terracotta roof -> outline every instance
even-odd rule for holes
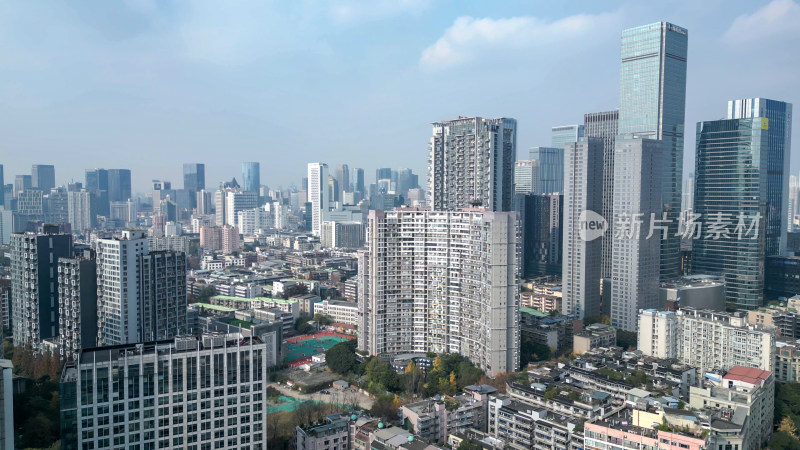
[[[723,379],[730,380],[747,382],[753,384],[760,384],[768,378],[771,374],[771,372],[755,368],[740,366],[733,366],[723,377]]]

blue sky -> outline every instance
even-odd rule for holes
[[[528,147],[549,144],[551,126],[582,122],[583,113],[615,109],[618,105],[619,40],[622,29],[664,19],[689,29],[685,167],[693,167],[695,122],[723,118],[728,99],[758,96],[798,103],[800,66],[800,3],[794,0],[754,1],[666,1],[662,2],[532,1],[485,2],[412,0],[239,2],[205,1],[3,2],[0,6],[0,154],[7,184],[17,174],[30,172],[30,164],[55,164],[57,181],[82,180],[85,167],[132,168],[135,190],[145,190],[150,179],[169,179],[181,187],[183,162],[205,162],[208,187],[240,174],[241,161],[261,161],[262,183],[274,187],[299,182],[309,161],[365,167],[368,182],[373,182],[375,167],[410,167],[424,177],[431,122],[463,115],[504,116],[518,119],[518,158],[526,157]],[[800,170],[797,150],[792,159],[793,174]]]

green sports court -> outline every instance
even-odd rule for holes
[[[307,339],[294,342],[287,342],[286,347],[286,355],[284,359],[287,363],[310,357],[317,354],[322,353],[337,344],[352,339],[341,336],[316,336],[311,336]]]

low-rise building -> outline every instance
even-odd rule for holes
[[[593,324],[588,326],[582,331],[574,335],[573,340],[573,352],[577,354],[581,354],[592,349],[603,347],[606,348],[616,345],[616,328],[609,325],[601,324]]]
[[[332,319],[334,323],[344,324],[354,326],[358,324],[358,304],[352,302],[332,300],[327,299],[320,302],[315,305],[315,313],[327,315]]]
[[[567,450],[583,448],[583,440],[579,428],[580,421],[574,418],[565,417],[540,406],[536,406],[504,395],[490,396],[488,411],[488,429],[487,434],[505,443],[504,448],[521,450],[536,449],[548,449]]]
[[[322,300],[318,295],[314,294],[304,294],[290,297],[289,299],[297,301],[299,305],[300,316],[306,316],[313,317],[315,313],[315,305]]]
[[[708,443],[705,438],[674,432],[654,429],[654,428],[625,425],[615,425],[602,421],[584,424],[584,445],[587,450],[603,450],[607,449],[624,450],[654,449],[663,450],[704,450],[717,447],[708,447]]]
[[[759,449],[771,436],[773,430],[775,379],[771,372],[751,367],[734,366],[715,383],[711,377],[706,379],[703,387],[691,387],[689,406],[694,409],[710,411],[712,413],[708,424],[710,429],[709,448],[729,448],[726,446],[736,446],[743,450]]]
[[[297,426],[295,429],[295,445],[297,450],[346,450],[350,448],[349,442],[350,438],[350,422],[346,418],[330,421],[322,425],[312,426]]]

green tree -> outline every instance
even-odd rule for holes
[[[522,367],[526,366],[531,362],[544,361],[549,360],[552,356],[552,350],[547,346],[534,342],[528,338],[522,339],[520,353]]]
[[[794,450],[800,450],[800,441],[796,438],[790,434],[784,431],[776,431],[772,436],[768,443],[769,449]]]
[[[325,352],[326,358],[326,362],[331,371],[344,375],[352,372],[356,367],[357,363],[355,354],[356,340],[349,340],[335,345]]]
[[[395,406],[395,396],[391,394],[385,394],[377,397],[370,412],[374,417],[378,417],[393,420],[397,419],[398,410]]]
[[[617,332],[617,346],[621,347],[624,350],[628,350],[636,347],[637,343],[637,334],[634,332],[623,331],[618,329]]]
[[[313,320],[319,323],[320,325],[325,326],[329,325],[334,322],[333,321],[331,317],[327,315],[319,313],[317,313],[316,315],[315,313]]]
[[[208,303],[212,297],[217,295],[217,289],[213,286],[207,286],[199,290],[193,298],[194,302],[199,303]]]

